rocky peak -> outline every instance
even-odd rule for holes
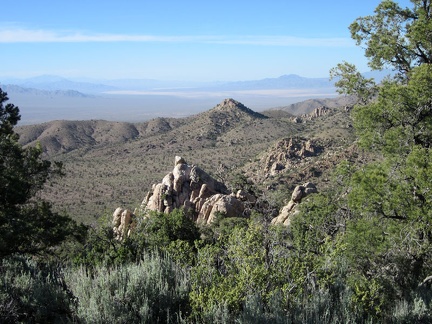
[[[240,113],[248,115],[255,118],[267,118],[267,117],[263,115],[252,110],[241,103],[231,98],[227,98],[213,108],[211,111],[214,112],[233,113],[237,115]]]
[[[221,108],[226,107],[230,108],[245,107],[244,105],[237,101],[231,98],[226,98],[228,99],[225,99],[219,104],[215,107],[219,107]]]
[[[194,123],[195,127],[195,130],[200,131],[200,138],[205,138],[213,140],[225,133],[237,127],[252,123],[260,119],[269,118],[248,108],[239,102],[233,99],[225,99],[210,110],[200,114]]]

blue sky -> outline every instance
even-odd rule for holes
[[[102,79],[131,78],[147,78],[165,80],[216,81],[252,80],[289,74],[297,74],[307,77],[327,77],[329,69],[344,60],[355,64],[360,71],[368,71],[362,48],[356,46],[349,33],[348,27],[357,17],[371,14],[381,0],[322,0],[294,1],[288,0],[244,1],[229,0],[207,1],[169,0],[113,1],[79,0],[71,1],[21,0],[17,1],[4,1],[1,6],[2,18],[0,25],[0,77],[30,77],[45,74],[59,75],[70,78],[83,77]],[[403,6],[409,6],[409,0],[398,1]]]

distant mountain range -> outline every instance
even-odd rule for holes
[[[298,75],[294,74],[288,75],[283,75],[277,78],[267,78],[259,80],[229,82],[213,86],[212,88],[215,88],[223,90],[258,90],[281,89],[305,89],[328,88],[334,88],[334,82],[329,80],[328,78],[310,78],[302,77]]]
[[[221,82],[223,81],[208,82],[172,81],[166,81],[151,79],[120,79],[108,80],[86,79],[68,79],[63,77],[52,75],[43,75],[35,77],[23,79],[13,78],[0,78],[0,85],[5,86],[9,86],[9,91],[13,92],[17,91],[22,93],[23,90],[11,87],[8,85],[14,85],[24,88],[52,91],[60,90],[65,91],[72,90],[88,94],[94,94],[125,90],[146,91],[166,91],[170,89],[176,89],[200,91],[210,91],[214,90],[231,91],[254,90],[285,89],[327,89],[334,88],[334,81],[330,81],[329,78],[310,78],[304,77],[294,74],[290,74],[272,78],[268,78],[257,80]],[[387,75],[392,73],[389,70],[369,72],[363,74],[367,77],[373,77],[379,82]]]
[[[257,80],[226,82],[201,82],[179,81],[166,81],[151,79],[123,79],[107,80],[85,79],[76,79],[72,80],[58,76],[50,75],[44,75],[31,78],[22,79],[12,78],[0,78],[0,84],[5,85],[15,85],[24,88],[36,89],[50,91],[62,90],[64,91],[73,90],[78,92],[91,94],[104,93],[112,91],[127,90],[146,91],[165,91],[168,89],[177,89],[201,91],[221,90],[226,91],[257,90],[282,89],[311,89],[334,88],[334,81],[331,81],[327,78],[310,78],[304,77],[294,74],[289,74],[274,78],[268,78]],[[366,77],[373,77],[379,81],[390,72],[388,71],[368,73]],[[10,87],[8,91],[22,90]]]
[[[44,75],[36,77],[24,79],[0,79],[0,84],[11,85],[15,85],[19,86],[23,88],[27,88],[50,91],[63,90],[65,91],[72,90],[85,93],[98,93],[117,89],[111,86],[102,84],[86,82],[82,82],[72,81],[68,79],[57,76]]]
[[[258,80],[243,81],[223,82],[199,82],[177,81],[165,81],[150,79],[131,79],[99,80],[85,79],[85,81],[81,80],[73,80],[53,75],[43,75],[27,79],[7,78],[0,79],[0,84],[7,85],[16,85],[23,88],[27,88],[50,91],[61,90],[74,90],[79,92],[93,94],[123,90],[145,90],[158,91],[170,89],[176,89],[177,92],[182,89],[189,90],[193,89],[205,91],[214,90],[252,90],[285,89],[302,89],[333,88],[335,83],[326,78],[307,78],[294,74],[290,74],[274,78],[269,78]],[[22,90],[10,87],[8,91]]]
[[[76,90],[43,90],[35,88],[29,88],[11,84],[7,84],[5,85],[0,85],[1,89],[9,94],[18,95],[36,96],[47,97],[67,97],[80,98],[84,98],[95,97],[89,94],[85,94]]]
[[[292,74],[290,75],[284,75],[277,78],[268,78],[259,80],[226,82],[200,82],[178,81],[165,81],[150,79],[127,79],[105,80],[96,80],[86,79],[86,81],[80,80],[72,80],[57,76],[47,75],[24,79],[8,78],[0,79],[0,83],[6,85],[16,85],[25,88],[29,88],[49,91],[60,90],[74,90],[79,92],[92,94],[123,90],[138,90],[165,91],[168,89],[191,89],[205,91],[216,89],[219,90],[248,90],[302,88],[314,88],[333,87],[332,82],[325,78],[307,78]]]
[[[106,80],[84,79],[67,79],[59,76],[45,75],[27,79],[7,78],[0,78],[0,88],[7,92],[12,104],[19,106],[22,117],[20,124],[32,124],[61,119],[73,120],[103,119],[113,121],[142,121],[157,117],[184,117],[200,112],[220,101],[227,98],[233,98],[244,103],[255,110],[261,111],[275,107],[285,107],[284,110],[295,114],[299,114],[316,106],[316,102],[307,102],[296,106],[292,105],[310,99],[336,98],[337,94],[333,82],[325,78],[309,78],[290,74],[274,78],[267,78],[259,80],[228,82],[197,82],[165,81],[149,79],[128,79]],[[384,76],[386,72],[381,72],[372,76],[378,80]]]

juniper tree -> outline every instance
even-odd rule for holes
[[[50,204],[36,197],[37,193],[42,189],[49,177],[61,173],[61,164],[53,163],[41,158],[42,152],[41,147],[23,147],[18,141],[19,137],[14,128],[20,119],[19,107],[7,102],[8,100],[7,94],[0,89],[0,258],[15,253],[39,253],[64,240],[77,229],[75,222],[66,216],[62,216],[52,211]]]
[[[383,158],[352,172],[347,184],[349,193],[346,197],[350,212],[345,224],[345,231],[338,239],[338,255],[344,257],[350,268],[347,282],[354,291],[354,302],[371,316],[381,316],[398,300],[410,300],[425,278],[429,278],[431,272],[432,250],[432,177],[432,100],[430,95],[432,88],[432,10],[431,0],[412,0],[413,8],[401,8],[395,1],[385,0],[379,4],[374,15],[358,18],[349,28],[358,45],[365,45],[365,55],[369,60],[369,66],[375,70],[391,68],[399,72],[395,77],[384,80],[378,87],[370,80],[366,79],[349,63],[344,62],[331,71],[332,75],[340,78],[337,84],[341,93],[354,94],[363,99],[353,110],[352,115],[360,146],[377,153]]]

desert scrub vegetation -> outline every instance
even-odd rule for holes
[[[35,261],[32,257],[15,256],[1,259],[0,268],[0,318],[2,323],[30,323],[28,322],[40,323],[73,322],[75,317],[74,313],[75,304],[73,295],[68,289],[61,269],[53,265],[48,265]]]
[[[279,195],[270,195],[268,205],[253,209],[249,218],[218,216],[213,224],[198,228],[186,211],[181,209],[169,214],[156,213],[140,219],[134,232],[122,241],[116,239],[109,223],[93,227],[80,227],[70,219],[52,211],[49,203],[43,202],[37,194],[53,171],[49,162],[42,160],[40,148],[22,148],[13,129],[19,119],[18,109],[12,105],[3,105],[8,97],[0,91],[0,177],[0,232],[0,315],[3,322],[85,322],[259,323],[432,323],[432,195],[431,191],[432,157],[432,82],[430,24],[432,3],[428,0],[411,0],[412,8],[403,9],[393,1],[383,0],[372,16],[359,18],[350,27],[353,38],[364,46],[372,68],[379,69],[389,64],[399,72],[397,78],[385,80],[378,88],[371,79],[366,79],[348,62],[341,63],[331,71],[342,93],[356,96],[358,101],[351,113],[359,147],[378,159],[368,160],[361,151],[354,152],[336,166],[330,163],[323,166],[333,169],[326,189],[306,197],[288,226],[270,225],[272,205],[283,200]],[[140,176],[138,165],[128,162],[133,155],[142,158],[143,152],[134,150],[137,141],[128,141],[120,148],[111,146],[110,160],[119,162],[113,169]],[[160,156],[169,170],[172,153],[185,147],[167,143],[176,134],[164,135],[156,142],[168,151]],[[263,146],[249,141],[249,147],[227,151],[228,169],[241,155],[251,159],[253,149]],[[226,177],[235,186],[256,192],[260,190],[247,181],[246,172],[238,176]],[[203,141],[199,157],[209,165],[213,162],[211,143]],[[247,132],[240,142],[247,143],[254,131],[250,127],[237,130]],[[104,150],[88,152],[90,156],[106,159]],[[328,134],[329,124],[311,130]],[[129,180],[115,184],[126,183],[122,196],[134,183]],[[97,167],[96,163],[79,163],[80,167]],[[101,174],[92,170],[90,174],[98,179]],[[203,126],[195,120],[192,127]],[[149,163],[152,171],[159,165]],[[93,182],[90,190],[98,192]],[[390,32],[404,30],[405,34]],[[279,182],[284,178],[274,177]]]
[[[269,226],[260,215],[255,215],[249,220],[221,219],[211,227],[206,229],[204,237],[194,241],[195,249],[162,249],[140,242],[143,238],[138,236],[132,239],[136,245],[147,246],[139,255],[122,255],[121,246],[130,248],[131,242],[116,242],[116,246],[99,252],[108,254],[116,251],[117,262],[100,262],[75,264],[50,262],[19,256],[4,258],[1,265],[1,317],[6,322],[58,322],[113,323],[130,321],[142,323],[325,323],[392,322],[396,323],[429,321],[430,317],[428,301],[432,296],[425,286],[406,299],[394,298],[394,303],[380,304],[381,312],[377,314],[375,308],[361,306],[365,302],[373,304],[378,295],[369,295],[375,291],[380,292],[379,282],[369,283],[358,281],[359,286],[354,286],[346,279],[351,277],[352,262],[340,253],[329,263],[328,244],[316,250],[316,244],[329,229],[329,222],[323,223],[317,212],[313,222],[315,233],[310,233],[302,218],[291,232],[285,227]],[[167,244],[182,247],[181,240],[176,239]],[[187,263],[182,262],[181,253],[192,256]],[[313,210],[323,201],[319,199],[306,210]],[[164,233],[156,230],[155,235],[165,237]],[[335,210],[329,209],[329,214]]]
[[[189,316],[188,296],[190,289],[189,271],[176,264],[166,255],[149,252],[142,255],[139,262],[126,264],[109,268],[105,266],[96,266],[90,271],[82,266],[75,269],[69,269],[65,275],[65,279],[71,292],[77,301],[75,316],[83,323],[124,323],[128,322],[141,323],[178,323]]]

